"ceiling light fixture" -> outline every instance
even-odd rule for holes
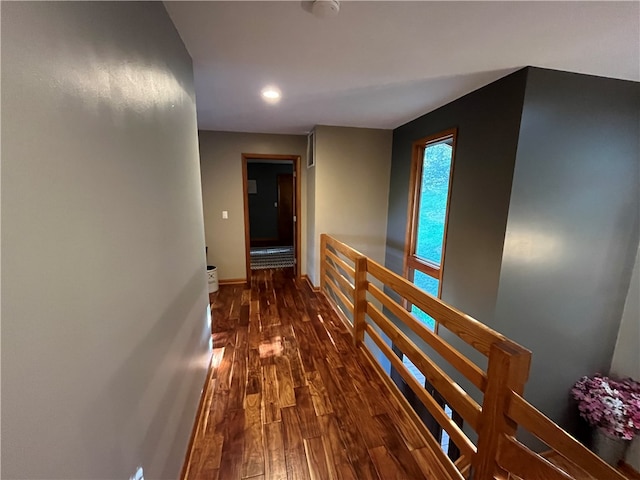
[[[281,96],[281,91],[276,87],[272,86],[268,86],[262,89],[261,94],[264,100],[269,103],[276,103],[280,100]]]
[[[340,10],[340,4],[339,0],[315,0],[311,6],[311,10],[314,16],[321,18],[333,17],[337,16]]]

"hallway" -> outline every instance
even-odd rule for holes
[[[296,281],[289,269],[253,271],[251,289],[238,285],[222,286],[218,294],[212,294],[213,340],[213,364],[207,384],[203,407],[185,477],[189,479],[289,479],[413,479],[436,478],[427,465],[424,442],[392,395],[379,395],[386,387],[361,352],[354,348],[351,335],[323,297],[312,291],[305,281]]]

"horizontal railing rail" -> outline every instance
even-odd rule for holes
[[[503,479],[577,479],[516,439],[516,432],[519,428],[532,434],[579,470],[586,471],[596,480],[625,480],[624,476],[606,464],[561,428],[528,403],[522,396],[530,371],[531,352],[480,322],[423,291],[403,277],[389,270],[335,238],[322,234],[321,238],[320,265],[321,290],[350,329],[356,346],[369,361],[419,430],[432,455],[433,468],[442,479],[469,479],[480,480]],[[367,344],[376,346],[440,427],[447,433],[459,452],[459,458],[454,462],[444,451],[430,429],[424,423]],[[437,333],[429,329],[402,305],[406,303],[414,305],[487,358],[485,371]],[[397,354],[398,349],[424,375],[429,389],[416,378]],[[477,392],[469,393],[447,373],[452,369],[476,388]],[[449,365],[442,364],[416,345],[412,338],[421,339]],[[442,401],[464,420],[464,428],[445,411]],[[389,291],[401,299],[395,301]],[[476,435],[467,434],[472,429]]]

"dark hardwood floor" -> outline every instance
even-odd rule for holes
[[[187,465],[186,478],[211,480],[260,479],[272,480],[329,479],[415,479],[432,478],[423,441],[363,355],[353,347],[351,335],[323,297],[311,290],[305,281],[296,281],[289,270],[261,270],[253,273],[250,289],[242,286],[222,286],[219,292],[212,295],[213,331],[213,365],[204,398],[203,412],[197,424],[191,457]]]

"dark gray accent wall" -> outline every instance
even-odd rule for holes
[[[526,81],[526,70],[522,69],[394,130],[385,266],[402,275],[412,149],[412,142],[455,126],[458,130],[452,177],[445,262],[443,266],[443,300],[483,322],[489,322],[493,317],[499,282],[500,267],[519,129],[519,125]],[[482,400],[482,394],[463,377],[449,367],[443,359],[411,331],[399,324],[403,331],[438,363],[478,401]],[[485,358],[445,329],[440,329],[441,335],[479,365],[484,366]],[[429,416],[410,393],[408,398],[418,413],[428,424]],[[408,393],[410,389],[399,376],[391,373],[403,392]],[[473,432],[466,427],[466,433],[474,438]],[[390,312],[386,311],[390,318],[394,318]]]
[[[414,141],[456,126],[458,132],[452,180],[445,263],[443,267],[443,299],[451,304],[482,321],[487,321],[493,317],[498,282],[513,170],[527,70],[520,70],[394,130],[387,235],[386,267],[402,275],[412,145]]]
[[[573,429],[577,415],[567,400],[568,390],[580,376],[609,370],[638,244],[640,171],[639,131],[640,125],[640,85],[636,83],[534,68],[529,68],[514,175],[495,316],[488,324],[533,351],[532,369],[526,395],[531,402],[556,421]]]
[[[274,205],[278,200],[278,190],[277,177],[281,174],[293,174],[293,163],[248,163],[247,168],[248,179],[256,180],[257,186],[257,194],[249,194],[250,239],[278,239],[278,208]]]
[[[609,369],[639,239],[640,221],[640,85],[636,83],[527,67],[394,130],[394,136],[388,220],[386,267],[402,273],[412,142],[451,127],[458,127],[458,140],[452,180],[446,255],[443,271],[443,299],[533,351],[533,365],[525,396],[553,420],[575,432],[578,426],[576,414],[568,399],[568,389],[582,375]],[[471,351],[449,332],[441,328],[440,335],[468,355]],[[442,360],[417,339],[416,343],[442,364]],[[470,354],[470,358],[483,366],[482,356]],[[468,391],[478,399],[481,395],[472,389]],[[454,376],[467,389],[468,383]]]

